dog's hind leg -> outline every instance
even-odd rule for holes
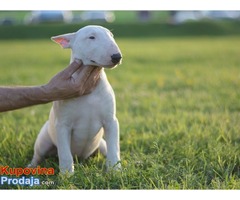
[[[29,167],[36,167],[44,158],[49,152],[55,148],[56,148],[53,143],[48,133],[48,126],[49,122],[47,121],[41,129],[34,146],[34,154],[33,158],[31,162],[28,166]]]
[[[102,153],[106,158],[107,152],[107,148],[106,141],[102,138],[99,145],[99,148],[98,148],[101,154]]]

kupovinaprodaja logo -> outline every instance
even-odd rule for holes
[[[27,168],[29,167],[23,168],[12,168],[8,166],[0,166],[0,185],[5,185],[3,184],[12,185],[24,185],[29,186],[40,185],[40,180],[39,178],[35,178],[34,175],[54,175],[54,168],[42,168],[39,166],[38,166],[35,168]],[[33,175],[29,177],[25,177],[29,175]],[[16,176],[15,178],[8,176]]]
[[[24,176],[20,177],[18,177],[14,178],[5,176],[1,176],[0,179],[0,185],[5,185],[3,184],[12,185],[18,185],[31,186],[31,187],[35,185],[40,185],[40,179],[38,178],[34,178],[33,176],[29,177],[28,178]]]

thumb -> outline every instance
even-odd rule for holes
[[[63,77],[64,78],[68,79],[71,78],[71,77],[78,69],[79,71],[82,66],[82,61],[80,60],[76,61],[76,60],[73,62],[66,68],[61,72]]]

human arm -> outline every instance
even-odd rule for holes
[[[82,65],[81,61],[75,61],[68,67],[60,72],[51,79],[48,84],[37,86],[30,86],[24,87],[20,86],[14,87],[0,87],[0,112],[2,112],[16,109],[34,105],[47,103],[52,101],[65,99],[80,96],[91,92],[96,85],[99,78],[101,68],[90,66],[86,67]],[[71,76],[74,74],[75,72],[75,76]]]

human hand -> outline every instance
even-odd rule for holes
[[[51,79],[48,84],[44,85],[43,87],[45,92],[50,95],[51,100],[59,100],[71,98],[79,96],[90,93],[96,86],[98,82],[100,77],[101,67],[91,66],[84,66],[81,61],[77,60],[74,61],[74,62],[70,64],[67,68],[60,72]]]

